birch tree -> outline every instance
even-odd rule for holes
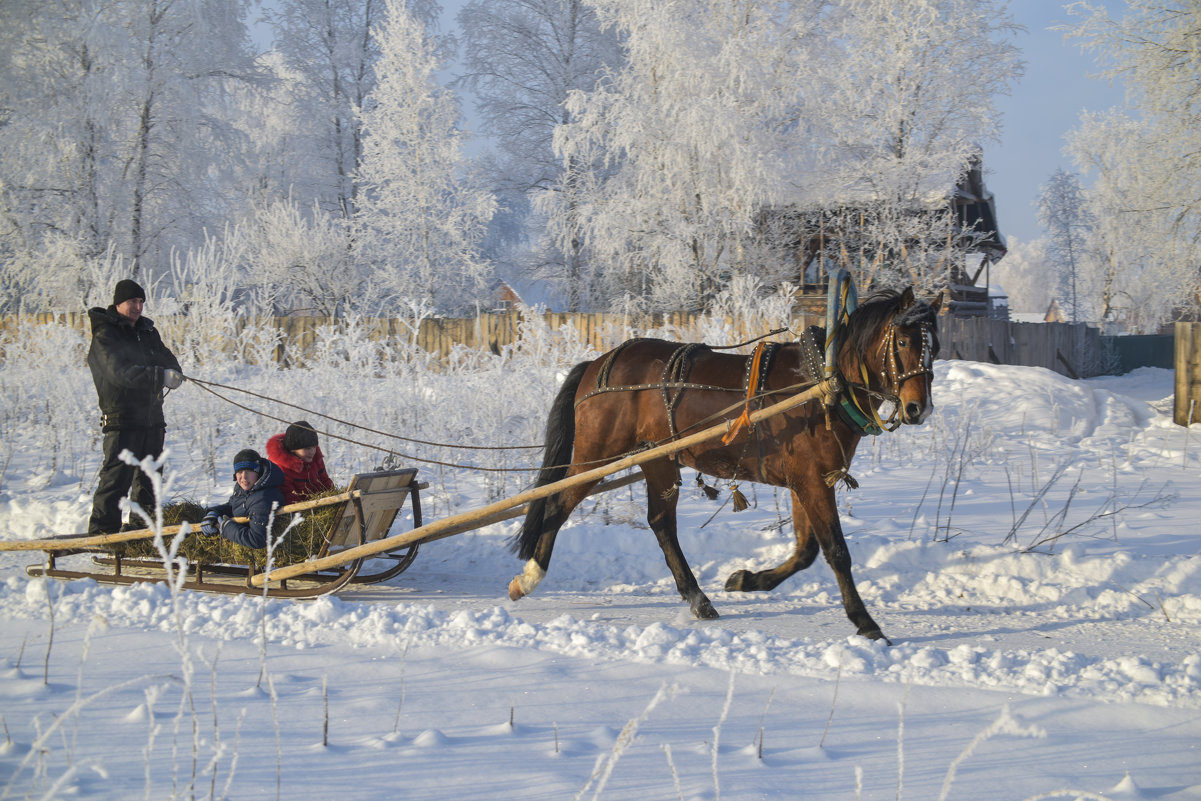
[[[165,271],[169,252],[201,241],[205,227],[216,228],[239,206],[243,192],[235,180],[244,143],[228,114],[227,102],[230,82],[254,80],[255,72],[247,45],[244,0],[86,0],[82,2],[8,2],[3,36],[9,56],[0,75],[0,102],[8,111],[8,124],[0,126],[0,184],[3,190],[4,252],[36,252],[52,242],[69,242],[81,260],[99,258],[113,247],[135,275]]]
[[[363,128],[363,155],[358,174],[363,187],[358,218],[365,232],[359,254],[401,299],[427,301],[443,313],[465,312],[487,296],[491,279],[488,266],[479,256],[476,249],[496,206],[492,197],[467,170],[458,123],[458,106],[454,97],[436,82],[441,63],[434,43],[423,25],[407,9],[404,0],[386,0],[385,20],[375,33],[382,54],[377,67],[378,84],[366,100],[360,117]]]
[[[1097,322],[1118,322],[1139,333],[1154,333],[1178,311],[1194,305],[1198,282],[1198,271],[1195,235],[1185,236],[1181,228],[1190,218],[1160,204],[1166,199],[1162,196],[1164,148],[1154,127],[1118,111],[1082,115],[1080,127],[1071,135],[1070,152],[1093,182],[1086,190],[1087,207],[1094,222],[1088,244],[1097,262],[1089,289]],[[1179,186],[1179,193],[1191,192],[1192,187]]]
[[[457,17],[463,32],[463,86],[475,92],[482,131],[495,139],[499,153],[493,180],[497,193],[514,199],[502,214],[525,219],[526,235],[536,243],[524,252],[530,254],[532,275],[564,286],[567,307],[574,312],[594,302],[593,278],[588,277],[577,212],[571,199],[552,204],[562,218],[556,225],[565,233],[557,244],[541,236],[545,222],[538,214],[530,218],[531,200],[544,192],[569,192],[583,169],[575,158],[559,160],[552,149],[554,127],[572,122],[564,103],[571,90],[590,91],[600,78],[619,65],[622,53],[614,30],[603,30],[593,8],[580,0],[473,0],[465,5]]]
[[[1092,233],[1094,220],[1086,205],[1083,188],[1077,176],[1059,168],[1040,192],[1038,220],[1048,231],[1047,253],[1057,274],[1057,295],[1064,300],[1072,323],[1081,321],[1081,294],[1091,258],[1088,248]]]

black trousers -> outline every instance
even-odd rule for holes
[[[122,451],[129,450],[139,461],[146,456],[158,457],[162,452],[165,439],[165,427],[144,429],[119,429],[105,432],[103,442],[103,461],[100,471],[88,531],[90,535],[118,532],[123,524],[119,501],[128,495],[149,514],[153,514],[155,507],[154,491],[149,479],[138,467],[126,464],[118,458]],[[140,517],[133,517],[133,523],[138,529],[144,526]]]

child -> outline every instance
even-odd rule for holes
[[[234,460],[234,477],[236,486],[227,503],[208,508],[201,524],[201,533],[207,536],[219,535],[237,544],[252,548],[265,548],[272,514],[284,502],[281,487],[285,478],[280,469],[250,448],[238,452]],[[236,522],[235,517],[249,518],[247,523]]]
[[[282,489],[285,504],[291,504],[310,496],[333,488],[333,483],[326,471],[323,454],[318,444],[318,437],[315,430],[307,421],[298,421],[289,425],[284,433],[275,435],[268,440],[266,448],[268,459],[283,472],[284,479]]]

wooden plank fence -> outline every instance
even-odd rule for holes
[[[957,318],[940,316],[941,357],[1002,364],[1015,364],[1043,367],[1074,378],[1100,374],[1105,366],[1104,349],[1098,330],[1079,324],[1021,323],[983,318]],[[676,313],[639,319],[617,314],[576,314],[543,312],[540,323],[559,336],[571,336],[603,353],[626,339],[651,332],[686,341],[700,339],[705,331],[712,340],[718,331],[724,341],[709,344],[734,344],[762,336],[770,327],[763,321],[717,320],[693,313]],[[524,328],[535,321],[525,321],[519,311],[466,318],[426,318],[414,329],[412,322],[394,318],[367,318],[358,321],[373,341],[413,342],[440,360],[446,360],[456,347],[497,352],[519,341]],[[255,319],[233,318],[233,331],[214,340],[233,357],[242,332],[256,322],[275,327],[279,336],[272,357],[283,366],[303,364],[324,327],[348,323],[330,318],[293,316]],[[86,313],[0,316],[0,342],[21,334],[22,329],[46,325],[62,325],[86,336],[90,333]],[[169,345],[181,341],[190,320],[185,316],[154,318]],[[824,314],[804,313],[792,320],[791,330],[799,332],[809,325],[824,325]],[[1201,359],[1201,346],[1192,351],[1194,360]],[[789,338],[787,333],[774,337],[781,340]]]

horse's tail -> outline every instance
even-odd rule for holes
[[[575,422],[574,399],[584,373],[591,362],[583,362],[576,365],[567,376],[553,402],[547,421],[545,449],[542,466],[534,486],[539,487],[560,480],[566,476],[574,448]],[[514,539],[511,548],[522,559],[530,559],[542,533],[548,502],[557,502],[557,495],[534,500],[530,503],[521,532]]]

